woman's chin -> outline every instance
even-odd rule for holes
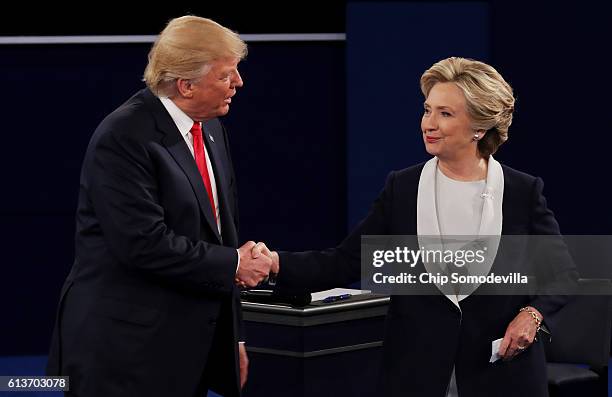
[[[428,145],[426,145],[425,148],[426,152],[430,155],[433,156],[437,156],[439,154],[439,150],[437,150],[433,148]]]

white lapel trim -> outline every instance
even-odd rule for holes
[[[417,231],[419,247],[434,250],[438,249],[444,250],[441,237],[432,243],[431,236],[440,236],[440,232],[436,204],[436,174],[438,161],[437,157],[433,157],[424,165],[420,176],[417,195]],[[488,163],[488,168],[485,189],[483,193],[483,209],[479,231],[479,236],[500,236],[503,222],[502,208],[503,204],[504,182],[503,170],[499,162],[490,155]],[[499,245],[499,238],[489,239],[487,258],[491,258],[487,262],[489,270],[496,256]],[[452,303],[459,307],[459,301],[463,299],[468,295],[444,294]],[[423,261],[425,268],[431,275],[440,272],[436,265]],[[442,292],[442,285],[436,285]]]

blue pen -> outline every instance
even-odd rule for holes
[[[331,303],[336,301],[345,300],[349,299],[352,295],[353,294],[343,294],[341,295],[331,296],[327,297],[322,300],[323,303]]]

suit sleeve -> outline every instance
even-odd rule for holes
[[[339,246],[321,251],[310,251],[293,253],[289,252],[279,252],[280,266],[276,289],[281,293],[286,293],[323,290],[345,285],[360,280],[361,274],[360,260],[361,256],[361,235],[367,235],[386,234],[388,229],[388,220],[391,210],[395,177],[393,171],[388,177],[384,188],[372,205],[368,214],[342,242]]]
[[[115,131],[106,131],[91,145],[84,163],[85,188],[101,227],[106,243],[114,257],[124,266],[162,280],[200,291],[231,293],[234,287],[235,266],[238,254],[234,248],[209,243],[201,240],[195,241],[185,236],[177,234],[166,225],[156,180],[155,166],[145,143],[124,132],[120,134]]]
[[[574,263],[566,245],[560,233],[560,229],[552,211],[547,206],[546,200],[543,194],[543,181],[539,178],[535,179],[532,190],[532,202],[531,227],[530,234],[534,236],[531,241],[530,251],[536,267],[535,271],[541,293],[535,297],[529,304],[541,312],[550,328],[554,328],[554,321],[551,317],[568,302],[570,298],[569,294],[577,284],[578,274]],[[540,287],[540,280],[544,281]]]
[[[225,149],[227,154],[231,178],[233,182],[231,190],[228,194],[232,194],[234,206],[232,209],[231,208],[237,234],[239,235],[239,217],[238,194],[235,172],[234,171],[233,164],[227,131],[222,123],[220,123],[223,133],[225,145]],[[235,311],[238,334],[238,341],[245,342],[246,338],[245,330],[243,321],[241,300],[239,291],[235,287],[234,293],[234,297],[237,310]]]

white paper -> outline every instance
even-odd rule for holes
[[[311,293],[312,301],[320,301],[330,296],[334,296],[346,294],[357,295],[372,292],[368,290],[348,289],[338,288],[327,290],[314,293]]]
[[[492,341],[492,354],[490,359],[490,363],[492,363],[502,358],[499,354],[499,349],[503,338],[501,338],[496,340]]]

